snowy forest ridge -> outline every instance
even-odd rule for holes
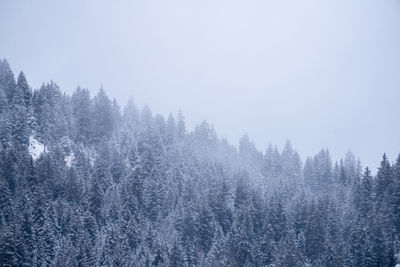
[[[360,163],[350,151],[341,161],[333,163],[328,150],[324,149],[314,156],[307,158],[304,164],[288,142],[282,151],[270,145],[264,153],[259,152],[246,134],[241,140],[238,148],[219,138],[212,127],[204,121],[191,132],[187,131],[182,113],[176,119],[171,115],[166,119],[160,115],[153,115],[148,106],[139,111],[131,99],[121,112],[117,102],[110,100],[102,88],[92,99],[87,89],[77,88],[72,95],[63,94],[53,81],[35,90],[31,89],[22,71],[16,79],[6,60],[0,61],[0,266],[395,266],[400,248],[400,155],[393,164],[384,155],[377,173],[374,177],[368,168],[362,169]]]

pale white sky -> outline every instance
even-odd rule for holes
[[[270,142],[282,147],[286,139],[290,139],[303,158],[316,153],[323,147],[328,147],[335,158],[341,157],[350,149],[365,163],[375,169],[385,151],[393,161],[400,149],[400,0],[279,0],[274,1],[264,0],[218,0],[74,1],[42,1],[2,0],[0,4],[0,57],[8,60],[14,71],[24,70],[31,85],[36,89],[44,81],[55,80],[63,90],[70,93],[79,85],[89,88],[94,96],[102,83],[110,97],[114,97],[124,104],[129,96],[133,96],[140,107],[147,103],[154,112],[166,115],[182,108],[190,128],[204,119],[214,125],[218,133],[236,144],[243,133],[247,132],[262,151]]]

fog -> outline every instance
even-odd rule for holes
[[[372,1],[368,0],[326,1],[313,0],[307,1],[182,1],[151,1],[0,1],[0,58],[6,58],[14,71],[24,71],[31,86],[35,88],[50,80],[56,81],[62,90],[71,93],[79,85],[90,89],[93,96],[102,85],[110,97],[115,97],[122,106],[131,95],[139,106],[149,105],[154,112],[166,115],[183,110],[189,128],[204,120],[214,125],[219,135],[236,144],[243,133],[247,133],[261,151],[271,143],[282,147],[287,138],[304,158],[317,152],[324,147],[329,148],[334,159],[341,157],[350,149],[364,164],[376,168],[384,151],[393,161],[400,150],[400,0]]]

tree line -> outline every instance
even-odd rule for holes
[[[400,250],[400,156],[392,163],[384,154],[376,175],[372,175],[369,167],[363,168],[359,160],[349,151],[342,160],[333,163],[328,150],[324,149],[304,162],[288,141],[282,151],[271,145],[263,152],[258,151],[247,135],[242,136],[238,147],[231,145],[226,139],[218,137],[213,127],[206,122],[198,124],[191,132],[187,130],[182,112],[175,116],[154,115],[147,106],[139,110],[131,99],[122,110],[115,100],[110,100],[103,88],[92,98],[88,90],[79,87],[70,95],[63,93],[55,82],[44,84],[38,89],[31,89],[23,72],[15,77],[6,60],[0,60],[0,265],[5,266],[396,266],[396,255]],[[32,155],[32,139],[44,146],[38,157]]]

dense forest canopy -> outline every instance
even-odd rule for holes
[[[23,71],[16,79],[6,60],[0,61],[0,265],[5,266],[396,266],[396,255],[400,250],[400,156],[393,162],[384,155],[376,175],[372,175],[368,168],[363,169],[359,160],[349,151],[339,162],[333,162],[327,148],[303,161],[288,141],[282,151],[271,145],[263,152],[259,151],[247,135],[243,136],[237,148],[219,136],[207,122],[202,122],[192,131],[187,130],[183,115],[165,117],[153,114],[147,106],[140,111],[131,99],[122,111],[117,102],[110,100],[102,88],[93,98],[87,89],[77,88],[72,95],[67,95],[53,82],[43,84],[39,89],[31,90]]]

